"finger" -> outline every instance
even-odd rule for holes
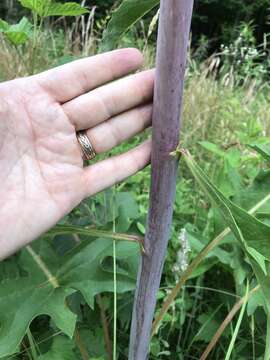
[[[152,112],[152,104],[148,104],[131,110],[114,117],[107,121],[102,123],[99,125],[88,130],[87,135],[97,154],[98,153],[102,153],[110,150],[124,141],[134,136],[142,131],[151,124]]]
[[[88,167],[84,171],[85,197],[90,196],[118,183],[142,169],[149,164],[150,160],[151,152],[151,143],[152,142],[148,141],[136,148],[126,153],[105,160]]]
[[[121,49],[95,56],[90,57],[72,62],[68,64],[61,66],[55,68],[35,76],[36,79],[43,89],[44,89],[53,96],[55,100],[62,103],[70,100],[99,86],[135,71],[142,65],[143,59],[142,54],[136,49]]]
[[[110,118],[120,113],[150,101],[153,97],[154,77],[154,70],[139,73],[117,81],[101,87],[79,97],[63,105],[63,108],[71,123],[79,130],[90,128],[109,119]]]

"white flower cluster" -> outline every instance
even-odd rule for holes
[[[249,24],[245,24],[242,28],[238,37],[235,41],[227,46],[223,44],[221,46],[221,51],[219,54],[221,64],[220,73],[222,76],[223,83],[226,85],[245,84],[249,84],[251,80],[256,80],[257,85],[258,84],[269,76],[270,61],[269,52],[269,38],[266,36],[263,44],[257,46],[254,34],[254,29]]]
[[[181,249],[177,252],[177,258],[176,262],[173,267],[173,271],[177,274],[179,274],[187,269],[188,265],[188,255],[191,251],[190,245],[188,241],[187,232],[185,228],[182,228],[180,232],[178,238],[181,245]]]

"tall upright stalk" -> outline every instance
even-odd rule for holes
[[[145,253],[142,257],[138,276],[137,287],[134,304],[129,355],[129,360],[144,360],[148,358],[149,345],[152,322],[156,303],[156,298],[159,287],[170,232],[175,194],[178,159],[170,155],[177,147],[179,143],[180,119],[189,34],[193,5],[193,0],[161,0],[156,71],[153,122],[152,176],[151,182],[150,203],[147,230],[145,241]]]

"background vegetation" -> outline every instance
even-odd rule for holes
[[[62,228],[57,228],[25,250],[0,264],[0,354],[2,359],[65,359],[112,359],[113,278],[112,241],[107,233],[95,233],[96,229],[102,231],[133,234],[143,238],[148,205],[149,168],[124,183],[87,200],[61,222]],[[270,59],[269,54],[269,0],[251,1],[230,0],[222,2],[218,0],[196,0],[184,104],[181,146],[189,150],[222,193],[237,204],[248,210],[267,197],[270,189],[269,148],[270,137],[269,84]],[[233,336],[237,335],[230,358],[235,360],[262,359],[266,343],[266,318],[263,308],[262,294],[257,285],[249,260],[232,234],[227,234],[218,245],[204,257],[169,308],[151,344],[151,359],[200,359],[208,343],[214,340],[218,329],[235,304],[244,296],[244,312],[227,321],[227,325],[208,359],[227,359]],[[83,6],[89,7],[90,13],[75,18],[53,17],[44,20],[44,30],[39,33],[34,46],[31,36],[29,41],[15,44],[8,32],[0,31],[0,80],[6,80],[40,71],[99,51],[104,29],[119,1],[83,1]],[[166,297],[182,277],[185,270],[207,244],[221,233],[226,226],[220,215],[203,193],[185,164],[181,162],[172,234],[158,301],[158,313]],[[130,242],[117,242],[117,277],[118,301],[117,324],[117,355],[119,360],[127,358],[130,322],[139,248]],[[147,69],[154,66],[157,17],[155,8],[123,37],[119,46],[137,46],[145,53]],[[18,23],[23,15],[30,19],[29,11],[14,0],[3,0],[0,5],[0,17],[11,24]],[[122,152],[135,145],[148,136],[147,132],[116,148],[113,153]],[[269,225],[270,200],[257,211],[256,216]],[[42,271],[44,263],[59,284],[49,281]],[[30,33],[27,23],[23,28],[27,38]],[[78,233],[78,226],[87,230]],[[251,291],[248,302],[246,294]]]

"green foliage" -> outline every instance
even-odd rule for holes
[[[260,45],[256,44],[255,29],[251,23],[243,23],[238,28],[238,33],[234,41],[227,45],[221,45],[220,59],[222,65],[219,73],[224,77],[224,81],[228,83],[244,84],[253,79],[262,79],[263,82],[268,79],[270,64],[267,50],[269,47],[267,35],[264,39],[264,42]]]
[[[116,47],[118,42],[121,37],[126,32],[138,21],[152,9],[159,4],[159,0],[124,0],[121,4],[119,8],[112,14],[112,17],[104,33],[101,49],[101,51],[107,51],[111,50]]]
[[[56,2],[52,0],[48,1],[44,0],[20,0],[21,5],[25,8],[29,9],[35,14],[42,18],[53,16],[75,16],[82,15],[88,12],[87,10],[76,3],[66,3],[64,4]],[[38,24],[34,21],[34,25],[25,17],[23,17],[18,24],[12,25],[9,24],[5,21],[0,19],[0,32],[4,33],[7,38],[13,45],[17,46],[25,44],[31,38],[36,36],[38,29]],[[36,41],[35,37],[33,41]]]
[[[44,354],[40,356],[39,356],[37,360],[60,360],[58,359],[65,360],[74,360],[74,355],[73,348],[74,346],[72,342],[68,339],[62,336],[57,336],[53,341],[53,343],[50,350]]]
[[[74,2],[70,3],[69,2],[64,4],[57,2],[53,0],[19,0],[22,6],[29,9],[41,17],[58,16],[76,16],[84,14],[88,12],[85,8],[81,7],[79,4]]]
[[[249,146],[260,154],[269,162],[270,162],[270,148],[269,144],[253,144]]]
[[[244,302],[241,309],[237,323],[233,333],[231,341],[229,347],[227,351],[225,360],[229,360],[231,357],[235,343],[237,337],[239,332],[240,328],[245,312],[246,307],[248,300],[249,284],[248,284],[245,295]]]
[[[250,262],[256,275],[258,282],[261,286],[264,296],[265,308],[269,320],[270,315],[270,304],[269,300],[270,290],[270,273],[269,269],[270,255],[269,247],[270,235],[270,227],[249,214],[239,207],[224,197],[222,193],[215,187],[195,162],[190,155],[185,154],[184,157],[189,168],[197,181],[221,213],[225,222],[230,228],[235,237],[239,242]],[[266,347],[266,359],[268,359],[270,349]],[[265,196],[270,200],[270,192]]]
[[[106,291],[113,292],[113,284],[112,267],[110,261],[110,257],[112,253],[112,241],[105,239],[98,239],[91,243],[85,242],[75,248],[64,257],[59,257],[48,243],[42,242],[38,243],[36,252],[39,258],[47,265],[54,276],[51,282],[35,259],[28,250],[24,250],[20,257],[18,264],[26,274],[21,277],[13,279],[7,279],[1,284],[0,297],[0,321],[1,325],[0,332],[1,343],[0,348],[0,357],[10,355],[15,352],[27,329],[32,320],[39,315],[45,314],[50,316],[57,327],[72,338],[77,317],[66,307],[66,298],[76,291],[80,291],[91,308],[94,304],[94,295]],[[119,244],[118,249],[118,284],[117,289],[119,293],[134,289],[136,278],[136,259],[137,253],[136,248],[123,244]],[[54,287],[55,280],[59,286]]]
[[[193,32],[195,42],[199,41],[201,35],[211,40],[208,45],[208,49],[211,53],[220,48],[220,44],[227,44],[232,43],[237,36],[237,26],[242,22],[248,22],[253,21],[256,26],[256,31],[255,33],[257,42],[260,43],[263,41],[264,34],[269,32],[268,16],[269,0],[260,0],[256,1],[248,0],[244,1],[238,0],[230,0],[221,2],[218,0],[201,0],[199,1],[195,1],[195,7],[193,23]],[[236,16],[232,16],[233,13]]]
[[[20,45],[24,44],[28,39],[30,39],[33,33],[32,29],[32,25],[26,17],[23,17],[18,24],[12,25],[9,24],[3,20],[0,19],[0,33],[2,32],[12,44],[17,46]]]

